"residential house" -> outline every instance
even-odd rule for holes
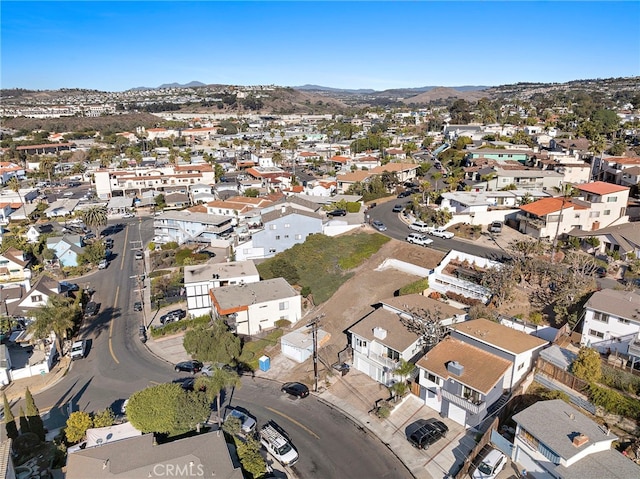
[[[188,194],[179,192],[174,192],[165,194],[165,199],[166,209],[181,209],[187,207],[190,203],[190,199]]]
[[[47,237],[46,248],[55,251],[56,258],[62,267],[78,265],[78,256],[83,253],[82,246],[82,236],[75,234],[67,234],[61,237]]]
[[[450,336],[439,343],[417,362],[420,372],[418,381],[420,385],[420,397],[424,400],[426,405],[438,411],[443,417],[447,417],[462,425],[473,427],[478,425],[482,420],[505,404],[510,392],[533,367],[538,354],[549,343],[541,339],[485,319],[480,319],[453,324]]]
[[[479,148],[480,149],[470,150],[465,159],[472,160],[481,158],[484,159],[492,159],[498,161],[498,162],[513,161],[517,162],[523,165],[527,163],[529,157],[533,154],[533,150],[519,150],[501,149]]]
[[[0,282],[4,283],[19,282],[30,279],[31,277],[31,271],[29,268],[30,261],[26,256],[24,252],[10,246],[7,250],[0,254]]]
[[[312,356],[314,350],[313,329],[308,327],[303,327],[299,329],[283,335],[280,339],[281,350],[283,355],[301,364]],[[331,338],[331,334],[318,327],[315,332],[316,336],[315,343],[317,349],[321,349]]]
[[[591,146],[591,142],[585,138],[578,138],[574,139],[570,138],[555,138],[550,141],[549,146],[551,150],[566,152],[570,154],[576,154],[582,158],[589,156]]]
[[[234,261],[225,263],[197,265],[188,265],[184,267],[184,285],[186,292],[188,315],[195,317],[211,313],[211,300],[209,291],[213,288],[244,283],[254,283],[260,280],[259,274],[255,265],[252,261]]]
[[[451,250],[431,272],[428,276],[429,288],[432,290],[446,295],[449,291],[470,298],[477,299],[485,303],[490,299],[490,291],[481,285],[480,282],[483,270],[501,267],[501,263],[455,250]]]
[[[413,294],[395,298],[391,298],[384,300],[371,312],[347,329],[349,345],[353,350],[353,367],[369,376],[373,379],[387,386],[405,378],[399,377],[395,372],[402,360],[411,362],[415,362],[424,351],[425,344],[419,335],[409,330],[400,320],[401,315],[409,319],[418,310],[438,311],[443,323],[462,319],[465,315],[464,311],[458,309],[427,297],[417,294]]]
[[[632,363],[640,362],[640,293],[633,291],[605,289],[593,293],[584,306],[584,312],[581,345],[594,348],[603,354],[618,353],[631,356]]]
[[[237,260],[273,257],[277,254],[297,244],[304,243],[308,235],[322,233],[323,229],[322,217],[317,213],[306,211],[301,208],[297,208],[290,204],[289,206],[283,205],[270,211],[263,213],[261,217],[263,228],[251,233],[251,239],[237,245],[235,251]]]
[[[351,159],[346,156],[336,155],[328,159],[327,162],[335,171],[348,171],[348,165]]]
[[[48,218],[56,217],[65,216],[71,215],[79,204],[80,200],[74,199],[68,198],[70,199],[59,199],[54,202],[44,211],[44,215]]]
[[[26,177],[26,173],[23,167],[11,162],[0,162],[0,184],[5,185],[8,183],[11,178],[15,177],[19,179]]]
[[[336,192],[340,194],[345,194],[349,188],[357,183],[366,183],[373,174],[371,171],[367,171],[357,170],[357,171],[341,174],[336,175],[337,188]]]
[[[569,237],[585,238],[594,237],[598,239],[600,243],[592,252],[603,254],[616,252],[624,259],[632,256],[636,258],[640,258],[640,229],[637,223],[627,223],[603,228],[592,231],[573,230],[568,233]]]
[[[394,174],[400,183],[410,182],[417,177],[417,172],[420,165],[415,163],[397,163],[393,162],[378,166],[369,171],[376,175],[381,175],[386,172]]]
[[[252,283],[245,283],[218,287],[210,290],[210,294],[212,305],[212,311],[215,317],[226,316],[228,321],[238,334],[251,336],[275,327],[277,321],[284,320],[294,324],[302,317],[301,302],[301,296],[281,277]]]
[[[628,222],[626,209],[629,193],[629,188],[602,182],[585,183],[574,186],[580,192],[579,196],[567,198],[563,197],[545,198],[520,207],[521,213],[516,217],[519,222],[519,231],[538,239],[552,239],[575,230],[590,231],[595,231],[601,228]]]
[[[29,226],[29,227],[25,235],[29,243],[37,243],[42,235],[55,233],[58,229],[55,224],[49,223],[42,224],[36,224]]]
[[[150,477],[215,477],[219,479],[243,479],[242,470],[233,464],[224,436],[214,432],[209,432],[158,444],[153,434],[148,434],[106,443],[98,447],[91,447],[68,454],[66,470],[66,479],[146,479]]]
[[[599,180],[624,186],[631,187],[638,184],[640,180],[640,157],[610,157],[600,159],[598,165],[594,167],[594,173]]]
[[[559,188],[564,180],[564,175],[556,171],[524,168],[508,169],[494,166],[486,170],[480,170],[481,177],[476,178],[478,181],[486,183],[486,189],[492,191],[501,190],[512,185],[519,189],[551,191]],[[478,184],[473,186],[480,187]]]
[[[18,315],[29,316],[29,311],[46,305],[49,297],[60,294],[60,286],[58,281],[46,275],[42,275],[36,282],[26,293],[23,298],[15,304],[13,314]]]
[[[355,158],[351,158],[349,162],[349,167],[350,169],[354,167],[359,170],[372,170],[379,166],[380,166],[380,160],[376,156],[368,155],[362,156],[356,156]]]
[[[213,188],[211,185],[203,184],[196,184],[189,187],[189,192],[191,203],[195,205],[196,204],[205,203],[216,200],[216,197],[213,192]]]
[[[230,235],[233,230],[232,218],[200,212],[195,212],[188,210],[182,211],[167,211],[154,218],[154,236],[166,238],[169,241],[174,241],[181,245],[187,242],[209,243],[213,240],[222,238],[224,236]]]
[[[513,416],[516,426],[514,445],[511,458],[531,475],[537,479],[581,479],[590,478],[627,479],[640,477],[640,466],[611,447],[619,438],[605,426],[600,425],[569,404],[559,399],[545,401],[540,401]]]

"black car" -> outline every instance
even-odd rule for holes
[[[195,374],[201,371],[203,367],[203,363],[195,360],[189,360],[191,361],[186,361],[175,364],[175,371],[178,372],[189,372],[187,373]]]
[[[301,383],[297,382],[289,382],[282,385],[281,391],[288,394],[299,398],[303,398],[309,396],[309,388],[305,385]]]
[[[72,283],[64,281],[60,281],[59,283],[63,291],[67,291],[74,292],[79,290],[79,286],[75,283]]]
[[[178,321],[186,317],[186,311],[181,309],[176,309],[178,310],[173,310],[160,317],[160,321],[162,325]]]
[[[133,307],[134,311],[138,312],[143,310],[143,306],[142,302],[138,302],[140,301],[136,302],[135,302]]]
[[[99,307],[99,306],[96,302],[92,301],[91,301],[87,303],[85,310],[85,316],[89,317],[97,314]]]
[[[327,214],[327,215],[332,216],[346,216],[347,212],[345,209],[334,209],[336,210],[329,211]]]
[[[397,195],[397,198],[404,198],[409,196],[413,193],[410,191],[403,191]]]
[[[428,449],[429,446],[447,435],[448,431],[448,427],[443,422],[433,418],[425,420],[419,420],[414,424],[419,427],[409,436],[408,440],[416,447],[420,449]]]
[[[184,390],[192,392],[195,388],[196,378],[186,378],[182,379],[179,379],[173,382],[181,383],[180,384],[181,386]],[[206,391],[206,385],[200,385],[198,389],[198,391],[202,392]]]

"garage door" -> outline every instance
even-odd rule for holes
[[[517,448],[515,457],[515,461],[518,465],[520,470],[526,470],[531,473],[531,475],[537,479],[555,479],[555,478],[534,461],[523,449]]]
[[[424,392],[424,399],[425,405],[439,412],[441,411],[441,400],[437,393],[436,394],[435,388],[423,388]]]
[[[450,402],[449,407],[448,418],[461,425],[465,426],[466,418],[466,411]]]

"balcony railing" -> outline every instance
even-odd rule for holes
[[[441,393],[444,398],[460,407],[465,410],[475,415],[485,411],[487,406],[485,401],[474,402],[470,400],[447,391],[443,389]]]
[[[389,358],[370,351],[369,350],[368,357],[371,359],[386,367],[392,371],[397,368],[399,364],[399,360],[393,360]]]
[[[628,353],[631,357],[632,356],[640,357],[640,338],[636,338],[629,343],[628,349]]]

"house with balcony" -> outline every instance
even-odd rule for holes
[[[604,289],[593,293],[584,305],[581,345],[594,348],[603,354],[616,353],[629,356],[633,364],[640,362],[640,294],[635,291]]]
[[[601,228],[594,231],[571,230],[568,234],[569,237],[574,237],[583,239],[591,237],[597,238],[601,243],[593,249],[593,252],[603,254],[617,252],[623,260],[630,257],[640,258],[640,228],[636,222]]]
[[[594,176],[599,180],[623,186],[631,187],[637,184],[638,168],[640,168],[640,157],[608,157],[606,158],[595,159],[594,168]]]
[[[252,261],[235,261],[223,263],[184,266],[184,286],[186,291],[188,315],[195,317],[211,313],[211,299],[209,292],[212,288],[249,283],[254,283],[260,281],[259,274],[255,265]]]
[[[29,268],[30,261],[27,257],[24,252],[10,246],[7,250],[0,254],[0,282],[5,283],[20,282],[31,278],[31,271]]]
[[[640,466],[613,448],[613,442],[620,439],[607,428],[600,425],[569,404],[559,399],[540,401],[513,416],[516,426],[515,436],[511,459],[535,479],[579,479],[592,478],[627,479],[640,477]]]
[[[262,258],[269,258],[297,244],[304,243],[309,235],[323,233],[323,227],[322,215],[308,211],[303,208],[298,208],[291,203],[281,205],[261,214],[262,228],[251,232],[250,238],[246,241],[238,243],[235,250],[237,260],[242,260]]]
[[[164,238],[168,241],[174,241],[180,244],[191,242],[209,244],[213,241],[230,235],[233,230],[233,219],[227,216],[213,215],[205,213],[184,210],[182,211],[167,211],[154,218],[154,236]]]
[[[493,191],[501,190],[513,184],[518,189],[552,191],[560,187],[564,179],[564,175],[556,171],[525,168],[512,169],[502,168],[497,165],[492,167],[479,170],[478,174],[477,181],[483,180],[486,185],[486,190]]]
[[[283,277],[251,283],[242,283],[214,288],[209,291],[212,307],[212,315],[217,318],[225,317],[228,323],[237,334],[251,336],[275,328],[277,320],[285,320],[294,324],[302,318],[301,297],[289,284]]]
[[[361,319],[347,330],[349,344],[353,351],[353,367],[386,386],[403,379],[395,373],[402,360],[415,363],[425,350],[422,338],[414,332],[409,331],[399,318],[403,316],[409,318],[414,310],[424,309],[434,311],[438,310],[443,324],[463,320],[465,313],[457,308],[418,294],[413,294],[395,298],[389,298],[378,304],[374,310]]]

